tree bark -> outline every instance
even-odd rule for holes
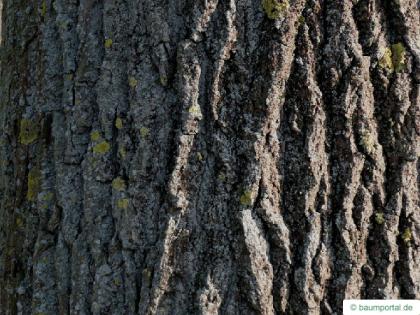
[[[419,135],[420,49],[419,4],[412,0],[232,0],[164,1],[142,0],[3,0],[0,97],[0,315],[25,314],[342,314],[342,299],[420,299]]]

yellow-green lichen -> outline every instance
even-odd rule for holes
[[[161,85],[166,87],[168,84],[168,79],[166,75],[160,75],[160,81]]]
[[[122,285],[122,280],[120,278],[117,278],[113,279],[113,281],[114,285],[118,287]]]
[[[118,129],[122,129],[123,127],[123,122],[121,118],[119,117],[117,117],[115,123],[115,127]]]
[[[129,85],[131,88],[135,88],[137,86],[138,82],[134,77],[129,77],[128,81]]]
[[[389,47],[387,48],[386,48],[382,57],[379,61],[379,66],[384,69],[388,69],[392,71],[393,70],[392,51]]]
[[[379,66],[384,69],[386,69],[391,72],[398,72],[404,69],[405,67],[405,58],[406,50],[403,44],[401,43],[396,43],[385,49],[383,55],[379,61]]]
[[[126,156],[126,150],[124,146],[120,146],[118,150],[119,156],[124,159]]]
[[[59,27],[59,28],[64,30],[68,29],[70,22],[67,20],[61,20],[57,22],[57,24]]]
[[[93,152],[99,154],[103,154],[107,153],[110,149],[110,145],[107,141],[103,141],[97,144],[93,147]]]
[[[398,72],[404,69],[405,65],[405,55],[406,51],[404,46],[402,43],[392,44],[392,59],[394,68],[396,72]]]
[[[240,204],[244,206],[248,206],[252,204],[252,195],[251,191],[244,191],[240,198]]]
[[[44,201],[51,201],[54,197],[54,193],[52,192],[46,192],[46,193],[42,195],[41,199]]]
[[[268,18],[272,19],[276,19],[283,15],[284,12],[289,9],[289,4],[288,0],[262,0],[262,6]]]
[[[28,176],[28,178],[27,183],[28,181],[27,195],[27,199],[30,201],[36,201],[39,191],[40,193],[41,187],[41,173],[39,169],[37,168],[33,168],[29,171]]]
[[[47,5],[46,0],[43,0],[41,6],[41,16],[44,17],[46,16],[47,10]]]
[[[411,228],[406,228],[402,234],[401,237],[403,241],[407,244],[408,243],[412,240],[412,233],[410,229]]]
[[[199,152],[197,152],[197,159],[200,161],[204,160],[203,159],[203,155]]]
[[[359,143],[365,151],[366,153],[370,154],[374,153],[375,147],[374,139],[373,138],[371,134],[367,131],[363,131],[360,136],[360,141]]]
[[[225,174],[221,172],[222,173],[219,173],[218,177],[217,177],[219,181],[224,182],[226,179],[226,175]]]
[[[65,75],[65,80],[70,81],[74,80],[73,79],[73,74],[70,73]]]
[[[113,189],[117,190],[118,191],[124,191],[126,189],[126,185],[125,181],[121,177],[117,177],[112,181],[112,185]]]
[[[143,269],[142,273],[142,277],[149,287],[150,286],[152,281],[152,273],[150,269],[146,268],[144,269]]]
[[[298,21],[299,25],[301,25],[305,23],[305,17],[301,15],[300,17],[299,15]]]
[[[47,256],[42,256],[44,257],[40,257],[38,260],[39,263],[44,264],[44,265],[48,263],[48,261],[49,261]],[[36,314],[46,315],[48,314],[42,313],[38,313]]]
[[[101,135],[99,131],[95,131],[91,132],[90,136],[92,141],[99,141],[101,139]]]
[[[16,227],[21,228],[23,227],[24,223],[23,219],[19,216],[17,216],[15,220]]]
[[[201,114],[201,110],[199,106],[197,105],[192,105],[188,110],[189,113],[196,114]]]
[[[109,38],[105,40],[105,48],[111,48],[113,44],[113,40]]]
[[[142,138],[146,138],[149,134],[150,132],[149,128],[145,127],[141,127],[140,130],[140,134]]]
[[[124,199],[118,199],[117,202],[117,207],[121,209],[127,209],[129,204],[129,200],[126,198],[122,198]]]
[[[378,213],[376,213],[375,216],[375,222],[380,225],[384,224],[385,222],[384,213],[380,212]]]
[[[20,125],[19,142],[25,145],[31,144],[32,143],[37,140],[39,131],[38,125],[34,122],[32,120],[26,119],[22,119],[20,123]]]

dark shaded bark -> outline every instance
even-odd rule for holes
[[[344,298],[420,298],[419,123],[419,5],[411,0],[305,0],[186,1],[4,0],[3,7],[0,96],[1,145],[0,150],[0,314],[340,314]]]

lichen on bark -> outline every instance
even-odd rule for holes
[[[29,171],[27,179],[27,198],[28,200],[33,202],[37,200],[38,193],[41,191],[41,171],[36,166]]]
[[[304,1],[300,0],[218,1],[105,1],[6,1],[3,10],[0,86],[0,314],[151,314],[266,314],[342,314],[343,299],[420,299],[419,156],[418,106],[419,102],[418,9],[415,1]]]
[[[379,61],[380,67],[388,70],[391,72],[398,72],[402,71],[405,67],[406,50],[403,43],[399,42],[390,46],[385,49],[383,55]]]
[[[38,137],[39,129],[37,123],[30,119],[22,119],[20,122],[20,128],[19,139],[20,143],[25,144],[23,145],[28,145],[36,141]]]
[[[289,7],[289,1],[287,0],[262,0],[262,6],[267,16],[271,19],[276,19],[283,15],[285,12]]]

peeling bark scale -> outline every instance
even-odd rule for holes
[[[0,99],[0,315],[111,314],[206,314],[293,314],[342,314],[342,299],[420,299],[420,214],[419,210],[420,146],[420,44],[419,1],[413,0],[84,0],[2,0]]]

